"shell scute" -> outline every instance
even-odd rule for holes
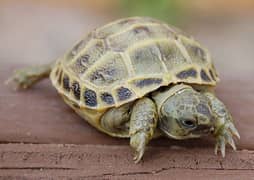
[[[128,29],[112,35],[107,38],[109,45],[113,50],[118,51],[123,51],[126,49],[139,41],[146,40],[150,39],[151,40],[168,37],[173,37],[173,33],[169,31],[168,30],[167,28],[159,24],[137,24],[139,25],[134,25],[129,28]]]
[[[87,44],[93,37],[93,31],[89,33],[82,39],[77,43],[76,44],[67,54],[65,60],[67,60],[67,61],[72,59],[74,57],[81,51],[84,49],[82,48],[85,48]]]
[[[96,68],[91,68],[90,72],[87,73],[84,78],[88,80],[92,83],[98,86],[111,86],[116,82],[123,80],[127,77],[128,77],[128,73],[127,68],[125,65],[123,57],[119,54],[113,53],[107,54],[109,55],[104,56],[104,60],[101,61],[101,63],[96,65]]]
[[[87,69],[91,66],[100,58],[106,53],[106,45],[104,41],[103,40],[93,39],[95,40],[91,40],[85,49],[78,54],[70,66],[71,70],[75,73],[81,74],[85,73]]]
[[[156,74],[160,73],[165,72],[165,68],[164,65],[161,60],[161,54],[159,49],[156,44],[152,43],[153,44],[148,44],[144,45],[142,44],[138,47],[132,48],[129,52],[131,62],[133,65],[134,70],[136,74],[136,75],[145,74]]]
[[[175,42],[176,41],[170,40],[164,40],[157,43],[161,54],[162,56],[162,60],[166,66],[168,71],[170,71],[170,70],[178,67],[179,66],[183,65],[188,62],[187,61],[186,56],[185,58],[181,51],[177,46]]]
[[[181,36],[181,41],[184,46],[186,49],[191,59],[195,62],[202,64],[207,62],[207,54],[205,50],[206,49],[204,49],[196,42],[190,39],[188,39],[184,37]]]

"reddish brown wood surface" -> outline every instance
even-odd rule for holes
[[[216,158],[211,154],[210,150],[205,148],[201,149],[197,148],[185,149],[174,149],[167,147],[152,147],[148,148],[143,162],[139,164],[133,164],[132,157],[129,148],[125,146],[117,146],[113,145],[109,146],[101,145],[55,145],[13,144],[7,145],[0,145],[0,172],[2,177],[7,177],[9,176],[21,178],[39,178],[52,177],[61,179],[62,177],[76,179],[80,178],[87,179],[95,178],[96,179],[134,179],[170,179],[187,179],[191,178],[202,179],[238,179],[240,175],[244,179],[248,179],[254,176],[254,153],[250,151],[229,152],[225,159],[220,158]]]

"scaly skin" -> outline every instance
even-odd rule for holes
[[[144,153],[145,149],[145,148],[148,143],[152,138],[154,134],[155,130],[157,126],[158,117],[157,113],[156,106],[152,100],[146,97],[139,99],[135,104],[132,109],[132,112],[130,120],[130,132],[129,130],[130,138],[130,144],[133,149],[134,149],[135,153],[134,159],[135,163],[138,163],[141,159]]]
[[[227,143],[230,144],[233,149],[236,150],[236,147],[233,138],[233,136],[238,137],[236,138],[240,139],[240,136],[238,132],[233,123],[232,117],[223,103],[217,98],[216,98],[214,94],[206,92],[206,93],[203,94],[208,97],[210,101],[211,107],[213,111],[215,114],[215,128],[214,135],[216,139],[215,152],[216,155],[219,148],[223,157],[225,157],[225,147]]]
[[[52,63],[44,65],[29,67],[17,70],[14,73],[6,82],[6,84],[10,84],[8,83],[13,82],[16,84],[16,89],[26,89],[32,86],[36,83],[45,78],[48,78],[50,74],[52,67],[54,64],[55,63]]]

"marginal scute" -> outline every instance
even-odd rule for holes
[[[129,99],[132,95],[131,89],[130,91],[128,88],[124,87],[119,87],[121,88],[117,89],[117,92],[118,98],[121,102],[122,101]]]
[[[134,81],[135,86],[141,88],[146,87],[152,85],[158,85],[162,83],[162,79],[160,78],[145,78],[147,79],[143,79]]]
[[[105,103],[110,105],[113,104],[114,104],[114,100],[113,96],[109,93],[107,92],[105,92],[101,94],[101,98],[104,103],[105,101]]]
[[[194,78],[197,77],[197,71],[195,69],[191,68],[190,69],[184,70],[176,74],[176,78],[177,77],[180,79],[186,79],[190,77]]]
[[[208,76],[206,72],[202,69],[200,72],[201,79],[208,82],[211,81],[210,77]]]
[[[72,84],[72,90],[74,95],[77,100],[80,100],[80,86],[78,82],[76,81],[75,80]]]
[[[66,75],[64,75],[63,78],[63,87],[66,91],[70,91],[70,80],[68,76]]]
[[[83,97],[84,95],[84,100],[86,105],[90,107],[94,107],[97,106],[97,97],[96,92],[90,89],[86,89],[84,92]]]

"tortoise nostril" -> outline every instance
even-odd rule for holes
[[[211,127],[210,130],[211,133],[214,133],[215,129],[214,127]]]

